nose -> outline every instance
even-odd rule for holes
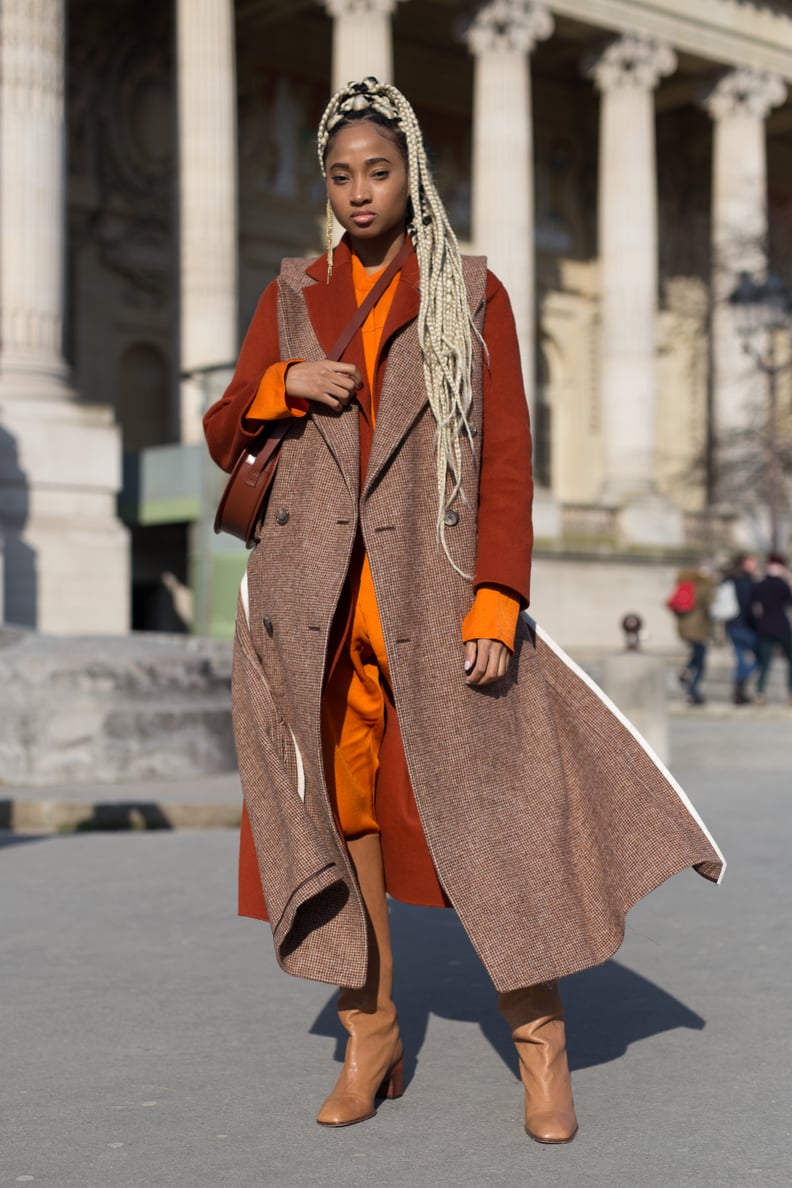
[[[365,205],[371,201],[371,197],[370,188],[367,183],[367,179],[365,177],[355,178],[350,197],[350,201],[352,205],[357,206]]]

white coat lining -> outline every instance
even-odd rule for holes
[[[301,800],[305,802],[306,782],[303,758],[295,736],[290,727],[286,724],[289,731],[294,749],[297,769],[297,793]],[[240,599],[248,629],[250,628],[250,618],[249,589],[247,571],[243,576],[240,588]],[[262,680],[266,681],[262,673]]]

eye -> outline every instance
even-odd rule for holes
[[[333,185],[338,185],[342,184],[348,180],[347,175],[337,174],[333,174],[330,179]]]
[[[389,171],[386,169],[381,169],[373,172],[372,176],[377,180],[383,180],[389,177]]]

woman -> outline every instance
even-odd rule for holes
[[[454,907],[493,980],[519,1053],[527,1132],[539,1142],[568,1143],[577,1131],[556,977],[605,960],[621,943],[626,910],[670,874],[690,865],[717,880],[723,860],[690,807],[628,730],[519,613],[529,600],[531,541],[530,437],[515,330],[507,296],[482,259],[462,259],[429,171],[415,114],[399,91],[370,78],[335,94],[320,123],[318,145],[330,205],[345,235],[324,261],[287,260],[259,303],[229,389],[205,417],[211,455],[225,470],[277,418],[292,417],[240,600],[234,671],[234,722],[245,799],[240,866],[240,912],[271,921],[277,958],[287,972],[339,985],[339,1016],[349,1035],[343,1071],[317,1118],[324,1125],[345,1126],[372,1116],[377,1096],[401,1094],[403,1053],[394,1003],[386,891],[408,902]],[[340,363],[329,360],[332,345],[386,264],[401,266]]]

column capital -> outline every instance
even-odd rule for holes
[[[476,55],[502,51],[524,53],[531,53],[537,41],[549,38],[554,30],[554,20],[547,7],[532,0],[489,0],[480,6],[475,16],[464,31],[463,37],[472,53]]]
[[[587,56],[583,61],[583,72],[594,81],[600,91],[606,92],[618,89],[639,89],[647,91],[655,88],[661,77],[671,74],[675,70],[677,63],[676,54],[667,43],[630,35],[626,35],[611,42],[603,49]]]
[[[335,18],[364,14],[391,15],[400,0],[319,0],[325,7],[329,15]]]
[[[722,76],[705,90],[702,96],[702,105],[715,121],[736,116],[748,116],[760,120],[765,120],[771,109],[782,104],[787,96],[787,87],[778,75],[748,68],[738,68]]]

